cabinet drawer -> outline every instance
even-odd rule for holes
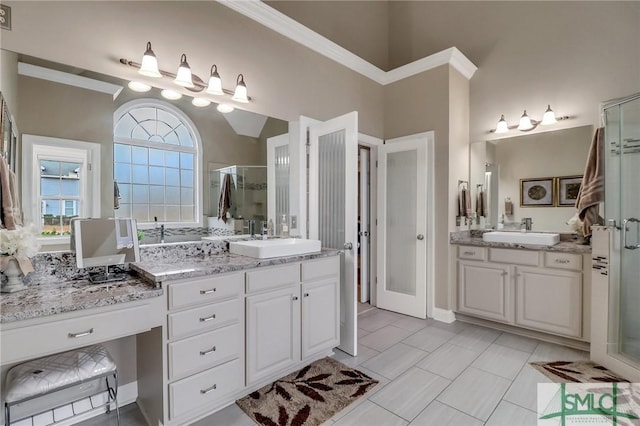
[[[481,247],[465,246],[458,246],[458,258],[462,259],[479,260],[485,260],[486,252],[485,248]]]
[[[544,266],[550,268],[565,269],[567,270],[582,271],[582,256],[577,254],[554,252],[544,252]]]
[[[172,309],[190,305],[204,303],[240,295],[243,291],[244,279],[244,273],[235,273],[185,281],[174,284],[170,284],[168,289],[169,299],[169,308]]]
[[[212,329],[239,322],[244,313],[242,299],[238,298],[231,300],[212,304],[168,315],[169,335],[169,339],[175,338],[197,332]]]
[[[302,263],[302,281],[306,281],[333,276],[340,275],[340,256],[332,256],[332,257],[314,260],[309,261]]]
[[[234,358],[239,358],[243,352],[243,343],[244,331],[240,324],[236,324],[175,342],[169,343],[168,347],[169,363],[169,373],[170,379],[182,376],[186,374],[197,372],[203,369]]]
[[[226,363],[203,372],[176,382],[169,385],[169,399],[170,417],[173,419],[206,406],[214,404],[222,398],[238,390],[243,386],[244,378],[242,365],[239,359],[235,359]]]
[[[535,266],[539,265],[539,253],[535,251],[525,250],[507,249],[489,248],[489,261],[495,262],[524,265]]]
[[[74,318],[7,330],[2,330],[2,343],[0,347],[2,364],[20,361],[76,348],[121,337],[146,331],[153,326],[154,317],[151,306],[147,303],[122,309],[117,309],[101,313],[82,316]]]
[[[294,284],[298,284],[300,280],[300,263],[289,264],[289,265],[266,268],[260,268],[246,273],[246,293],[254,293],[264,290],[287,286]]]

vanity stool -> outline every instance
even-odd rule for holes
[[[105,379],[107,391],[106,413],[110,413],[112,400],[115,404],[117,422],[118,426],[120,420],[118,403],[116,398],[118,389],[117,370],[115,363],[105,348],[98,344],[37,359],[13,366],[7,373],[4,392],[5,396],[5,426],[11,425],[10,410],[16,405],[91,381]],[[112,387],[108,380],[112,375],[114,383]]]

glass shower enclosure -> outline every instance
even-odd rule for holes
[[[610,256],[617,257],[617,270],[612,272],[612,278],[617,275],[610,290],[610,299],[616,301],[609,309],[609,323],[618,325],[610,333],[617,334],[608,338],[617,345],[612,345],[608,351],[611,356],[622,358],[640,367],[640,93],[609,103],[603,107],[605,126],[605,164],[606,176],[605,215],[608,224],[615,220],[616,225],[620,227],[620,237]]]
[[[231,198],[230,207],[228,211],[230,217],[234,219],[245,220],[255,220],[256,225],[263,221],[267,220],[267,166],[243,166],[235,165],[210,171],[209,176],[210,198],[210,207],[209,211],[217,215],[222,186],[225,175],[230,175],[231,179]]]

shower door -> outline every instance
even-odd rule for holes
[[[618,309],[613,308],[610,312],[612,324],[617,323],[617,336],[610,336],[610,340],[618,344],[610,346],[611,355],[617,355],[636,364],[640,364],[640,94],[615,105],[605,108],[605,135],[607,154],[606,218],[616,220],[620,227],[619,258],[619,278],[618,289]]]

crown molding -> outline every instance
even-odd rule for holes
[[[221,4],[314,51],[382,85],[387,85],[442,65],[449,64],[469,80],[478,68],[455,47],[450,48],[389,71],[384,71],[328,39],[271,7],[259,0],[216,0]]]
[[[124,87],[121,86],[85,77],[34,65],[22,62],[18,62],[18,74],[31,77],[77,87],[90,90],[108,94],[115,100]]]

